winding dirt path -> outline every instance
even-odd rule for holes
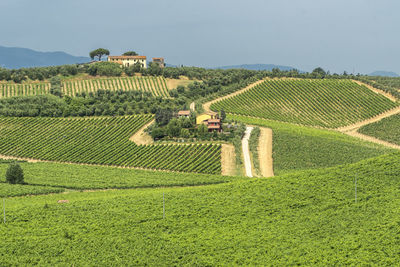
[[[250,154],[249,149],[249,140],[253,127],[246,126],[246,130],[242,140],[242,150],[244,161],[245,170],[247,178],[248,177],[253,177],[252,171],[252,167]]]
[[[338,128],[335,130],[346,133],[350,131],[357,130],[363,126],[376,122],[377,122],[383,119],[400,113],[400,106],[380,114],[372,118],[347,126]]]
[[[211,111],[210,106],[214,103],[224,99],[232,97],[242,93],[252,88],[265,81],[267,79],[263,79],[251,84],[246,87],[231,94],[221,97],[205,103],[203,104],[203,108],[205,112]]]
[[[358,132],[358,129],[350,131],[344,133],[348,134],[347,135],[362,139],[366,141],[367,141],[383,145],[384,146],[395,149],[399,149],[400,151],[400,146],[386,141],[381,140],[371,136],[365,135],[361,133]]]
[[[273,145],[273,134],[272,129],[268,128],[260,127],[260,134],[258,148],[258,154],[260,166],[260,169],[262,177],[270,177],[274,176],[273,167],[272,149]]]

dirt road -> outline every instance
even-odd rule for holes
[[[203,108],[205,112],[211,111],[210,108],[210,106],[214,103],[224,99],[229,98],[244,92],[263,82],[266,80],[261,80],[251,84],[243,89],[240,90],[228,95],[215,99],[209,102],[203,104]]]
[[[260,133],[258,149],[258,154],[260,166],[260,169],[262,177],[270,177],[274,176],[273,167],[272,149],[273,143],[273,134],[272,130],[268,128],[260,127]]]
[[[242,150],[244,161],[245,170],[246,172],[246,176],[251,177],[253,177],[252,172],[252,167],[249,149],[249,140],[253,127],[246,127],[246,130],[242,140]]]
[[[235,149],[233,145],[231,144],[222,144],[221,153],[221,159],[222,175],[231,176],[235,175],[236,173],[236,164]]]

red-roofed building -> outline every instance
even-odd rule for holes
[[[157,64],[162,68],[166,67],[165,66],[164,58],[160,57],[158,58],[152,58],[152,61]]]
[[[132,66],[135,64],[139,62],[141,64],[143,68],[147,68],[147,65],[146,56],[109,56],[108,59],[109,62],[113,62],[118,63],[126,67]]]

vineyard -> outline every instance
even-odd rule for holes
[[[70,119],[48,118],[0,118],[0,154],[10,156],[38,159],[52,161],[136,167],[150,169],[219,174],[221,170],[221,146],[212,144],[188,145],[155,145],[139,146],[128,140],[137,130],[152,119],[152,115],[135,115],[137,116],[119,117],[69,118]]]
[[[166,81],[164,77],[159,77],[146,76],[142,77],[124,77],[102,78],[75,80],[67,80],[62,83],[62,91],[64,95],[74,96],[78,93],[84,93],[94,92],[100,89],[109,90],[121,90],[128,91],[132,90],[151,93],[154,96],[169,97],[169,89]],[[0,97],[24,96],[48,94],[50,90],[50,83],[25,83],[21,84],[5,83],[0,83]]]
[[[75,192],[5,199],[7,224],[0,223],[1,244],[2,266],[52,265],[97,266],[109,265],[128,266],[262,266],[266,263],[275,266],[304,266],[363,265],[396,266],[400,259],[399,233],[400,181],[397,176],[400,165],[400,153],[383,156],[354,164],[321,170],[304,171],[271,179],[253,179],[215,185],[181,188],[158,188],[88,192]],[[354,196],[354,177],[358,177],[357,202]],[[165,197],[165,218],[163,218],[163,193]],[[57,204],[65,198],[69,203]],[[163,179],[164,172],[158,176]]]
[[[228,119],[230,119],[252,125],[271,128],[273,132],[273,148],[274,170],[275,175],[279,175],[300,170],[329,167],[343,164],[354,163],[359,161],[395,151],[395,150],[386,148],[382,146],[367,142],[333,131],[322,129],[318,129],[262,119],[249,117],[240,115],[234,115],[228,114]]]
[[[365,87],[348,80],[268,80],[243,93],[220,101],[211,105],[211,109],[216,110],[224,109],[226,112],[263,118],[305,125],[332,128],[348,125],[372,117],[399,105],[393,102],[381,95],[377,94]]]
[[[369,124],[364,126],[359,129],[359,132],[366,135],[372,136],[385,141],[395,144],[400,145],[400,113],[381,120],[375,123]]]

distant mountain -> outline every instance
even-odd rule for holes
[[[25,67],[33,67],[50,66],[70,64],[90,62],[90,58],[86,57],[81,57],[73,56],[64,52],[40,52],[25,48],[9,47],[0,46],[0,67],[15,69]]]
[[[283,71],[286,71],[296,69],[296,68],[288,66],[277,65],[271,64],[244,64],[240,65],[236,65],[226,66],[216,67],[216,69],[238,69],[257,70],[266,70],[270,71],[274,68],[277,68]],[[298,72],[304,72],[302,71],[298,70],[300,71]]]
[[[372,76],[380,76],[395,77],[400,77],[397,73],[386,71],[377,71],[373,72],[367,75]]]

